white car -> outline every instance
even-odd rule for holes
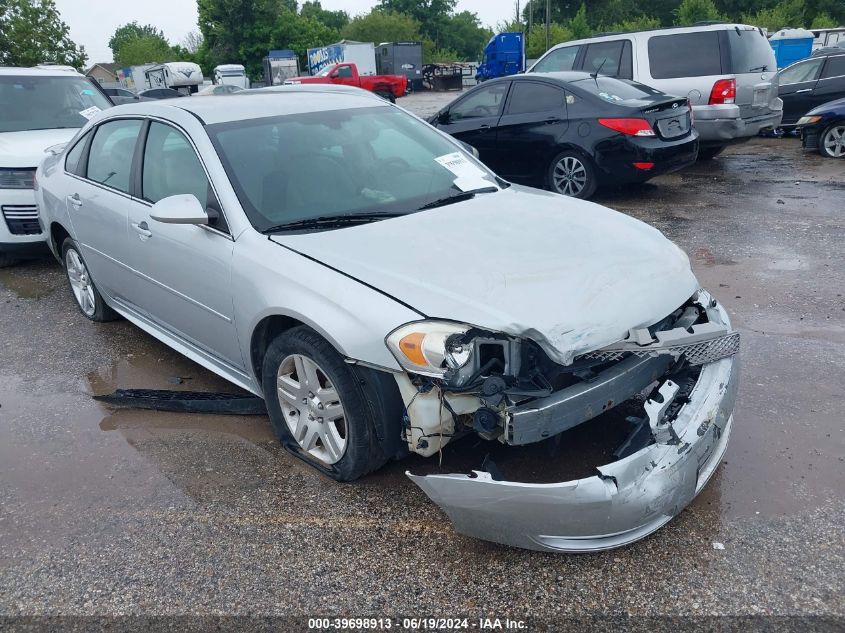
[[[0,267],[9,265],[20,259],[47,252],[43,228],[40,222],[33,191],[36,168],[51,148],[60,149],[95,113],[112,106],[110,101],[81,74],[62,66],[42,66],[34,68],[0,68],[0,208],[3,217],[0,223]]]
[[[641,417],[627,441],[606,439],[603,421],[593,422],[596,435],[616,456],[588,478],[553,484],[501,480],[490,471],[411,478],[450,515],[459,531],[536,550],[587,550],[614,547],[650,534],[677,514],[709,480],[727,446],[737,385],[739,339],[724,310],[696,281],[684,252],[649,225],[597,205],[511,184],[497,177],[452,138],[380,98],[357,89],[300,86],[227,97],[142,102],[99,113],[62,155],[45,159],[37,176],[54,252],[64,264],[74,300],[87,319],[104,322],[119,314],[204,366],[265,399],[274,430],[287,450],[336,480],[354,480],[409,452],[430,457],[464,434],[511,447],[542,442],[623,403]]]

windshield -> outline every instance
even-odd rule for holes
[[[111,107],[109,100],[86,80],[80,77],[68,76],[69,77],[25,75],[21,76],[0,76],[0,132],[11,132],[44,129],[69,128],[80,128],[89,120],[80,113],[93,107],[104,109]],[[90,117],[93,113],[85,112]]]
[[[372,107],[307,113],[211,125],[207,129],[247,215],[258,230],[265,230],[278,225],[321,217],[365,213],[403,214],[419,210],[424,205],[468,189],[496,186],[495,176],[434,129],[398,109],[376,105]],[[460,188],[454,183],[460,177]]]
[[[648,99],[653,96],[662,94],[661,92],[648,86],[634,82],[625,81],[600,75],[594,78],[590,77],[571,82],[577,88],[611,103],[623,103],[627,101]]]
[[[767,39],[757,30],[731,29],[727,31],[730,44],[731,72],[737,74],[768,71],[773,72],[777,70],[774,53]]]

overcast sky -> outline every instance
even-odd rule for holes
[[[148,23],[160,28],[171,43],[181,43],[186,34],[197,29],[197,0],[55,0],[63,21],[69,26],[72,39],[85,47],[89,63],[112,61],[111,51],[108,47],[108,41],[118,26],[134,21],[144,24]],[[494,27],[498,22],[507,20],[514,12],[514,0],[457,0],[457,10],[475,12],[486,26]],[[332,10],[345,9],[351,16],[367,12],[378,0],[320,0],[323,8]]]

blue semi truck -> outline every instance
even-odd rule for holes
[[[525,71],[525,40],[523,32],[507,32],[494,35],[485,47],[482,62],[478,67],[475,79],[479,82],[494,78],[517,74]]]

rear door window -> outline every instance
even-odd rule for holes
[[[582,68],[585,72],[602,74],[608,76],[615,77],[619,75],[624,44],[623,40],[592,43],[587,46]]]
[[[717,75],[722,74],[721,56],[718,33],[714,30],[688,33],[654,36],[649,39],[648,51],[651,76],[656,79],[663,79]]]
[[[514,115],[541,112],[557,111],[564,108],[565,96],[563,89],[535,81],[515,81],[513,87],[507,109],[507,114]]]
[[[845,55],[833,56],[828,58],[821,77],[822,79],[845,76]]]
[[[92,140],[87,168],[87,178],[94,181],[126,193],[130,193],[131,171],[136,142],[142,125],[142,121],[135,119],[109,121],[98,127]]]
[[[572,71],[581,46],[576,44],[575,46],[563,47],[552,51],[542,59],[532,68],[532,72],[545,72]]]

